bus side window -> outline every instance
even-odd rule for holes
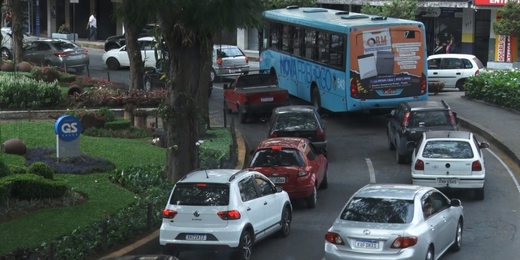
[[[302,56],[308,59],[314,59],[316,50],[315,51],[316,45],[316,31],[307,29],[305,32],[304,48]]]
[[[292,53],[297,56],[299,57],[301,54],[301,43],[302,29],[299,27],[293,27],[292,44]]]
[[[281,50],[286,52],[290,52],[290,48],[291,32],[291,26],[287,25],[282,25],[283,29],[282,34],[282,48]]]
[[[330,40],[330,34],[326,33],[320,32],[318,36],[318,40],[319,56],[317,57],[317,61],[327,64],[329,63]]]

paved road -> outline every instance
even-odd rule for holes
[[[123,68],[116,71],[108,70],[105,64],[102,62],[101,57],[105,51],[100,49],[87,48],[90,58],[90,63],[89,70],[84,71],[81,75],[86,75],[95,78],[99,78],[108,79],[111,81],[129,84],[129,68]]]

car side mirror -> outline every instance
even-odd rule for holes
[[[483,149],[485,148],[489,148],[489,143],[485,142],[481,142],[479,147]]]
[[[228,84],[224,84],[223,87],[223,89],[228,89]]]
[[[417,144],[413,141],[408,141],[406,144],[406,146],[408,150],[412,150],[415,149],[416,145]]]
[[[278,186],[274,186],[276,187],[276,192],[279,193],[283,191],[282,187]]]
[[[450,206],[453,207],[460,207],[461,205],[461,201],[458,199],[451,199],[451,201]]]

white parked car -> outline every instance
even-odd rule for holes
[[[113,70],[117,70],[122,67],[130,67],[130,62],[127,50],[126,45],[116,49],[112,49],[106,52],[102,56],[102,61],[107,65],[108,69]],[[138,39],[138,42],[141,47],[141,53],[144,64],[144,67],[156,67],[156,51],[159,58],[160,56],[160,51],[156,49],[156,42],[154,37],[143,37]]]
[[[12,57],[12,51],[13,47],[12,42],[13,41],[12,34],[12,29],[9,27],[4,27],[0,29],[2,36],[1,52],[2,58],[11,59]],[[29,42],[34,41],[39,39],[39,37],[29,35],[28,33],[24,33],[23,36],[23,43],[24,45]]]
[[[202,170],[193,172],[184,177],[176,183],[164,210],[159,240],[164,254],[177,256],[182,251],[201,250],[218,251],[225,250],[234,251],[234,258],[246,260],[251,258],[253,244],[271,235],[276,233],[281,237],[287,237],[290,233],[290,229],[292,217],[292,206],[287,193],[280,187],[275,185],[264,175],[255,171],[224,169]]]
[[[475,198],[479,200],[484,199],[485,168],[483,149],[489,147],[488,143],[478,141],[473,133],[464,131],[430,131],[423,133],[422,137],[417,143],[412,155],[411,174],[413,184],[428,186],[439,188],[473,189],[475,194]]]
[[[451,88],[456,88],[460,90],[464,90],[464,83],[467,78],[477,75],[485,71],[485,68],[483,64],[476,56],[468,54],[436,54],[428,57],[428,79],[430,82],[441,81],[445,82],[444,89]]]
[[[356,192],[349,200],[325,235],[325,259],[330,260],[348,259],[353,260],[395,260],[424,259],[429,260],[438,259],[449,249],[456,251],[461,250],[464,219],[461,201],[457,199],[449,199],[445,195],[435,188],[405,184],[369,184]]]

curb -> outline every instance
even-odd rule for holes
[[[142,239],[135,242],[127,246],[109,254],[99,259],[115,258],[125,256],[123,255],[135,254],[134,251],[138,251],[140,247],[147,246],[150,242],[158,243],[159,237],[159,230],[156,231]],[[245,141],[241,133],[235,128],[236,135],[237,149],[238,150],[237,155],[238,159],[237,161],[237,165],[235,169],[243,169],[245,164],[246,154],[246,150],[247,152]],[[144,253],[143,251],[138,253]]]

